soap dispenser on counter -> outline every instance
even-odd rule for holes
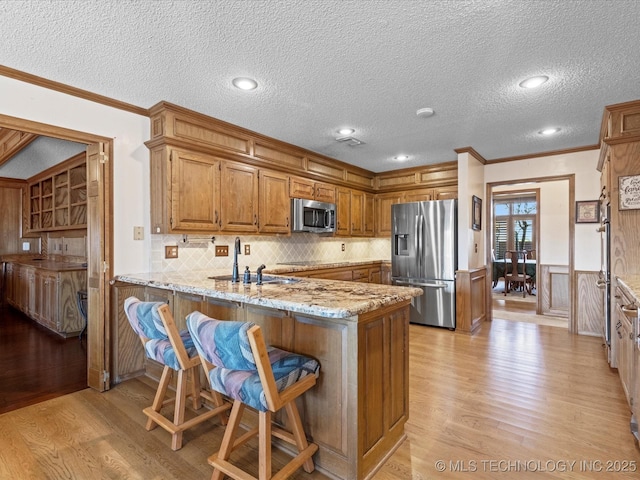
[[[249,267],[250,266],[246,266],[243,276],[243,284],[248,285],[246,284],[251,284],[251,273]]]

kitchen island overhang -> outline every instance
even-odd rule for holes
[[[316,387],[305,394],[299,405],[305,430],[320,447],[314,458],[318,469],[335,478],[352,479],[370,478],[405,438],[404,425],[408,418],[408,360],[409,306],[412,298],[421,294],[421,289],[372,284],[304,278],[285,284],[246,285],[208,278],[229,272],[192,271],[118,275],[112,283],[114,288],[128,291],[133,286],[148,299],[157,298],[159,291],[167,295],[179,328],[184,328],[184,316],[197,308],[210,316],[221,319],[251,321],[263,327],[267,342],[275,346],[314,357],[320,361],[321,373]],[[154,377],[153,365],[145,364],[147,375]],[[117,309],[122,295],[115,295]],[[115,351],[115,356],[132,354]],[[127,348],[141,348],[137,342]]]

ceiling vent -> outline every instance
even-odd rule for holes
[[[351,136],[345,136],[343,137],[338,137],[337,136],[336,141],[340,142],[345,143],[349,146],[357,146],[366,143],[362,141]]]

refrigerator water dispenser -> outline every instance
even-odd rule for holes
[[[394,244],[395,246],[394,251],[395,255],[409,256],[409,234],[395,234],[395,240]]]

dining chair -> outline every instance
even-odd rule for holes
[[[525,297],[531,282],[531,277],[526,274],[526,267],[527,251],[521,251],[509,250],[505,252],[504,266],[505,270],[504,278],[505,282],[504,296],[508,294],[514,284],[522,286],[523,297]]]
[[[227,421],[226,413],[231,407],[231,403],[223,401],[222,396],[217,392],[208,392],[201,389],[199,370],[200,360],[188,330],[179,331],[167,303],[158,302],[144,302],[135,297],[128,297],[124,303],[124,309],[130,324],[141,340],[147,358],[158,362],[164,366],[157,390],[151,407],[143,408],[143,412],[148,418],[145,428],[149,431],[159,425],[172,435],[171,447],[174,451],[182,448],[183,432],[188,429],[218,415],[223,426]],[[185,421],[185,409],[188,397],[191,398],[193,410],[205,409],[202,413]],[[166,398],[173,372],[177,373],[175,397]],[[168,419],[161,412],[162,407],[174,403],[173,420]],[[209,400],[212,408],[203,408],[202,399]],[[189,386],[190,392],[186,394]]]
[[[233,399],[233,406],[219,451],[208,458],[208,463],[214,467],[212,480],[221,480],[224,474],[238,480],[257,479],[229,461],[231,453],[252,438],[258,436],[258,480],[272,479],[271,435],[294,445],[298,453],[273,477],[286,479],[302,466],[308,474],[315,469],[312,457],[319,447],[307,441],[295,400],[315,385],[320,369],[319,363],[314,359],[272,347],[267,347],[260,327],[250,322],[224,321],[213,319],[199,312],[193,312],[187,316],[187,324],[212,389]],[[237,431],[246,406],[258,411],[258,426],[237,437]],[[286,411],[289,431],[272,424],[272,415],[282,408]]]

